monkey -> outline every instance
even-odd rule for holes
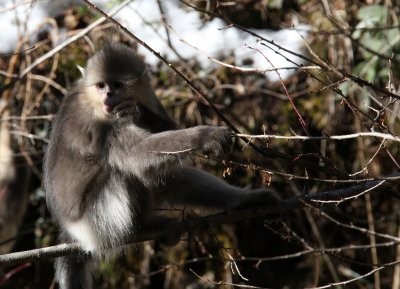
[[[44,183],[48,207],[61,229],[60,242],[77,241],[86,252],[99,259],[107,249],[124,245],[130,237],[146,230],[168,230],[169,219],[156,214],[154,209],[164,206],[186,206],[218,210],[230,210],[254,205],[271,204],[276,201],[276,197],[263,188],[253,190],[235,187],[210,174],[190,166],[192,155],[186,152],[193,152],[218,157],[223,156],[231,141],[231,131],[226,127],[202,125],[179,130],[154,93],[145,62],[130,47],[111,41],[89,59],[83,74],[63,99],[53,122],[44,162]],[[80,256],[58,257],[55,263],[56,279],[62,289],[91,288],[91,259]]]

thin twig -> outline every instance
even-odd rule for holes
[[[336,286],[340,286],[349,284],[358,280],[363,279],[373,274],[389,267],[396,266],[394,265],[400,264],[400,260],[396,260],[396,261],[384,264],[383,265],[368,272],[357,277],[344,281],[334,283],[330,283],[330,284],[318,287],[306,288],[307,289],[319,289],[332,288]]]
[[[400,137],[390,134],[383,133],[377,132],[360,132],[358,133],[349,134],[343,135],[321,136],[302,136],[298,135],[292,136],[270,135],[257,135],[241,134],[239,133],[234,136],[241,137],[245,137],[251,139],[273,139],[296,140],[344,140],[362,137],[374,137],[381,138],[387,140],[391,140],[396,142],[400,142]]]
[[[112,9],[106,17],[102,17],[97,20],[81,31],[60,44],[37,59],[20,73],[19,77],[22,78],[27,75],[30,71],[40,64],[60,51],[67,46],[81,38],[87,34],[92,30],[107,20],[107,17],[111,17],[117,13],[123,8],[129,4],[133,0],[126,0],[120,4]]]

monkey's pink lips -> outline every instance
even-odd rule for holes
[[[113,111],[114,107],[112,106],[107,105],[103,105],[103,110],[107,113],[111,113]]]

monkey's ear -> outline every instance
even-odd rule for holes
[[[85,76],[85,69],[79,65],[77,65],[78,70],[81,72],[82,76]]]

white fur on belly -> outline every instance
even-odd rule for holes
[[[72,222],[67,225],[67,229],[69,233],[74,239],[80,243],[84,250],[92,252],[96,251],[100,246],[100,242],[97,235],[94,230],[94,228],[87,219],[86,216],[78,221]]]
[[[107,187],[113,187],[113,191],[107,188],[100,193],[96,203],[89,207],[88,209],[80,220],[67,224],[66,228],[72,237],[80,243],[85,250],[93,252],[100,249],[115,247],[123,244],[126,239],[134,232],[133,212],[131,206],[131,201],[128,194],[123,186],[112,179]]]

